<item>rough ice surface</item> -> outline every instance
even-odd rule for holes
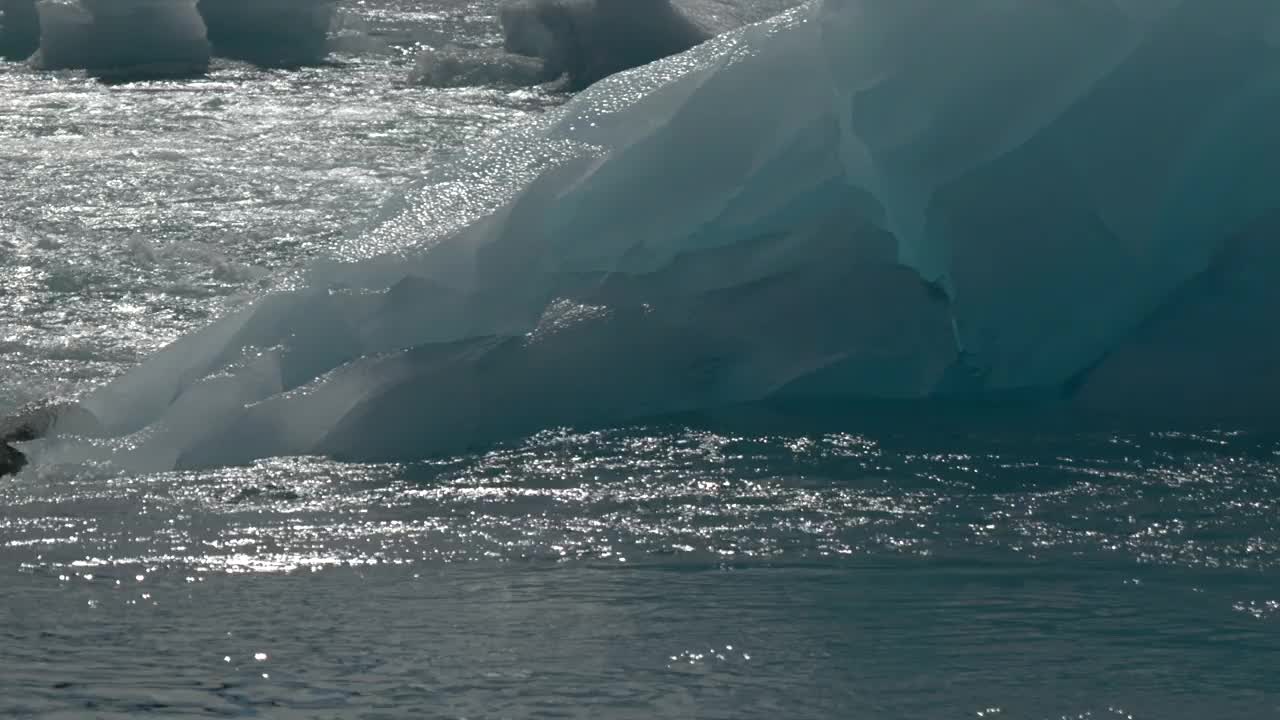
[[[24,60],[34,53],[38,47],[40,33],[38,16],[35,6],[35,0],[0,0],[0,58]]]
[[[32,58],[33,65],[46,70],[69,69],[87,69],[100,76],[120,79],[197,74],[204,72],[209,65],[210,51],[204,24],[196,10],[196,0],[41,0],[37,5],[40,29],[40,49]]]
[[[319,62],[329,54],[329,30],[335,14],[335,0],[199,0],[199,12],[203,16],[215,54],[269,66],[295,66]]]
[[[312,453],[359,459],[410,459],[558,425],[591,425],[787,396],[899,398],[1020,394],[1102,409],[1278,419],[1277,236],[1280,223],[1280,50],[1273,33],[1280,7],[1271,0],[1077,0],[1059,3],[826,0],[723,36],[662,62],[605,79],[541,122],[515,128],[431,175],[345,252],[252,306],[176,343],[84,401],[106,430],[115,460],[152,468],[246,462],[264,456]]]

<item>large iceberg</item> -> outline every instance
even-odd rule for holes
[[[210,51],[204,24],[196,10],[196,0],[42,0],[36,5],[39,14],[40,48],[31,61],[42,70],[86,69],[103,78],[126,79],[202,74],[209,65]]]
[[[35,6],[35,0],[0,0],[0,57],[21,60],[28,58],[38,48],[40,31],[38,16]]]
[[[1183,415],[1280,418],[1280,333],[1274,320],[1280,271],[1280,6],[1272,0],[1071,0],[1067,2],[825,0],[719,37],[671,59],[603,80],[542,121],[518,127],[428,177],[371,231],[279,292],[176,343],[83,401],[126,459],[146,467],[193,467],[312,452],[357,459],[409,459],[558,425],[600,424],[787,396],[910,399],[1016,396],[1114,411],[1177,410]]]

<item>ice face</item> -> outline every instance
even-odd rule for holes
[[[1255,319],[1274,315],[1275,233],[1280,226],[1280,52],[1269,37],[1277,11],[1272,0],[1078,0],[1061,3],[828,0],[728,34],[665,61],[607,78],[540,122],[515,128],[429,176],[383,222],[285,291],[182,340],[84,401],[110,434],[130,434],[131,460],[154,467],[211,465],[279,454],[316,453],[363,459],[407,459],[550,426],[603,423],[783,396],[925,398],[954,393],[1074,392],[1083,406],[1134,408],[1181,382],[1224,400],[1202,410],[1277,416],[1278,324]],[[1219,365],[1196,347],[1208,342],[1239,361]],[[1137,378],[1146,384],[1121,398],[1113,390]],[[1223,384],[1220,367],[1241,371]],[[1170,372],[1149,372],[1168,357]]]
[[[208,28],[208,36],[216,54],[269,66],[292,66],[322,61],[329,52],[328,35],[335,11],[335,0],[199,0],[199,10]]]
[[[34,65],[43,69],[87,69],[100,76],[126,79],[145,77],[198,74],[207,70],[210,54],[204,24],[196,10],[195,0],[41,0],[37,5],[40,29],[40,49],[32,59]]]
[[[1275,281],[1280,262],[1280,213],[1274,213],[1232,238],[1207,271],[1189,282],[1085,376],[1074,401],[1084,408],[1155,417],[1164,422],[1218,416],[1266,421],[1277,416],[1276,402],[1280,395],[1280,332],[1276,332],[1274,310],[1280,307],[1280,286]]]
[[[26,59],[38,48],[40,34],[38,17],[35,7],[35,0],[0,0],[0,56],[18,60]]]

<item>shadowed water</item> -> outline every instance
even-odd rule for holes
[[[1280,649],[1280,532],[1276,526],[1280,441],[1250,434],[977,431],[925,424],[926,429],[875,434],[812,427],[799,434],[758,435],[672,425],[582,433],[544,433],[524,443],[414,466],[345,466],[317,460],[281,460],[209,473],[134,477],[53,470],[7,484],[2,494],[6,656],[4,710],[316,717],[411,713],[426,717],[895,717],[1132,718],[1268,717],[1280,704],[1269,659]]]

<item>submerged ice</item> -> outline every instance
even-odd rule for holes
[[[826,0],[714,39],[682,55],[604,80],[541,122],[515,128],[427,177],[382,223],[281,291],[176,343],[82,402],[101,424],[116,460],[150,468],[207,466],[293,453],[376,460],[410,459],[558,425],[598,424],[785,396],[919,399],[1016,393],[1106,410],[1277,418],[1280,333],[1273,322],[1280,202],[1280,45],[1273,35],[1280,9],[1270,0],[1086,0],[1046,3]]]

